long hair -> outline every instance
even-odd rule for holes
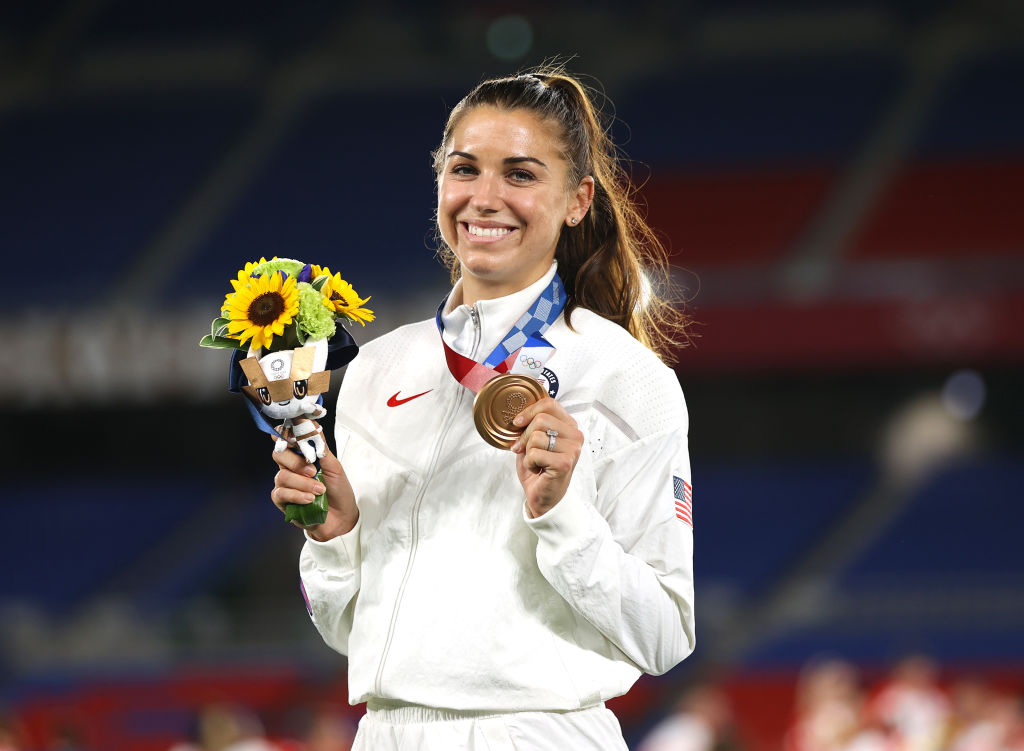
[[[634,199],[635,191],[621,165],[616,148],[586,85],[560,67],[543,67],[525,74],[488,80],[479,84],[451,110],[439,147],[432,153],[436,175],[441,173],[447,147],[460,120],[473,108],[487,105],[506,110],[525,109],[559,126],[563,157],[569,166],[568,187],[574,188],[589,174],[595,181],[593,202],[579,225],[562,227],[555,254],[567,296],[565,318],[571,329],[571,312],[580,306],[622,326],[665,361],[673,362],[675,349],[689,344],[689,316],[671,302],[671,282],[665,248],[639,211]],[[440,254],[450,270],[453,284],[462,272],[457,258],[438,233]]]

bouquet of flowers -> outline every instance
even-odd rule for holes
[[[230,282],[234,290],[226,295],[219,317],[212,322],[210,334],[203,337],[200,347],[233,349],[229,374],[229,390],[246,394],[249,410],[258,426],[274,438],[276,453],[291,448],[301,453],[308,463],[316,464],[320,481],[318,459],[323,457],[326,444],[318,421],[328,413],[322,405],[322,395],[330,387],[330,371],[351,362],[359,348],[341,324],[347,321],[364,325],[375,317],[349,283],[328,268],[291,259],[276,258],[247,263]],[[321,524],[327,517],[326,495],[320,495],[311,505],[286,504],[285,519],[307,526]],[[273,427],[266,418],[282,421]]]

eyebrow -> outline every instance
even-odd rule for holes
[[[545,163],[535,157],[525,156],[520,156],[516,157],[506,157],[503,161],[504,164],[517,164],[527,162],[533,162],[545,168],[549,167]],[[477,157],[467,152],[457,151],[453,151],[448,155],[448,159],[454,156],[459,156],[475,162]]]

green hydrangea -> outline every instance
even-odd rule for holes
[[[304,266],[304,262],[286,258],[277,258],[258,265],[253,268],[253,272],[261,275],[266,274],[271,274],[280,270],[292,276],[297,276]]]
[[[297,286],[299,301],[299,308],[296,318],[297,327],[303,331],[308,338],[330,338],[336,332],[335,314],[322,303],[323,295],[308,282],[299,282]]]

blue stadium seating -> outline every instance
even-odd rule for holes
[[[1024,103],[1020,94],[1021,83],[1024,78],[1024,52],[1018,49],[980,54],[956,68],[945,90],[916,142],[915,152],[918,157],[941,158],[969,156],[1004,158],[1009,154],[1024,155]]]
[[[158,541],[166,536],[203,505],[210,489],[198,480],[192,482],[163,477],[156,483],[142,477],[88,478],[59,481],[52,477],[46,482],[24,483],[5,488],[5,507],[19,510],[16,522],[4,524],[0,537],[8,574],[3,577],[0,601],[14,600],[28,602],[58,616],[65,615],[84,603]]]
[[[1021,489],[1024,485],[1024,462],[1020,456],[1002,456],[961,463],[938,474],[918,490],[897,518],[842,573],[837,585],[845,590],[860,591],[869,588],[877,591],[910,583],[917,589],[929,587],[939,590],[984,586],[997,586],[1024,582],[1024,556],[1019,535],[1024,527],[1024,508],[1021,504]]]
[[[905,73],[896,58],[866,55],[860,58],[841,57],[772,59],[752,67],[749,61],[701,62],[654,77],[636,80],[625,86],[616,103],[618,116],[629,129],[617,128],[617,139],[630,138],[625,150],[631,158],[662,168],[718,168],[732,166],[827,164],[841,163],[862,142],[867,130],[896,91]]]
[[[180,203],[233,142],[254,112],[254,99],[239,91],[191,91],[112,96],[78,96],[15,110],[0,120],[0,161],[4,166],[0,189],[0,230],[6,258],[30,259],[38,264],[47,281],[45,299],[37,285],[9,285],[16,301],[49,306],[72,305],[85,300],[101,299],[108,286],[136,257]]]
[[[926,653],[950,662],[1024,660],[1024,635],[1013,618],[993,617],[1004,609],[1008,593],[1020,592],[1024,576],[1024,556],[1021,552],[1020,530],[1024,528],[1024,508],[1020,504],[1020,488],[1024,483],[1024,463],[1021,456],[1004,456],[964,461],[935,475],[914,493],[906,508],[833,581],[829,601],[848,603],[841,613],[822,613],[820,621],[765,638],[743,657],[747,666],[774,664],[795,665],[818,655],[831,655],[861,662],[885,663],[912,652]],[[913,597],[922,597],[933,606],[907,607],[897,613],[890,609]],[[952,597],[962,604],[937,613],[932,610]],[[964,602],[974,602],[974,612],[964,611]]]
[[[820,535],[870,487],[873,472],[869,463],[856,461],[830,461],[817,463],[773,462],[700,466],[694,478],[695,575],[698,586],[737,588],[745,597],[758,594],[804,554]]]
[[[765,639],[743,655],[741,664],[748,669],[799,666],[812,659],[833,657],[867,665],[886,665],[910,654],[927,654],[946,663],[973,664],[1012,664],[1024,661],[1024,641],[1018,625],[978,620],[971,624],[963,621],[948,622],[938,619],[925,623],[918,621],[908,623],[897,618],[886,620],[860,620],[849,623],[831,622],[812,627],[787,629],[784,634]]]
[[[439,141],[448,108],[457,101],[458,93],[370,90],[341,93],[313,102],[236,205],[185,265],[181,275],[166,288],[169,295],[222,299],[227,282],[246,261],[271,256],[295,257],[329,266],[355,284],[358,291],[410,286],[427,275],[443,279],[447,276],[433,257],[434,177],[429,154]]]

